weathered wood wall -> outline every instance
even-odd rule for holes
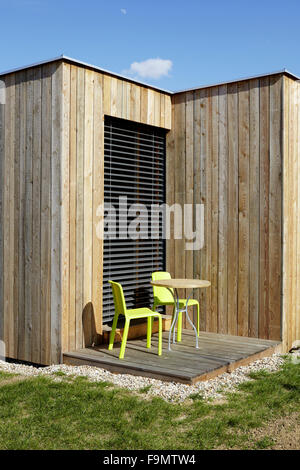
[[[283,135],[282,118],[282,105],[283,75],[276,75],[177,94],[173,98],[173,126],[168,138],[167,152],[168,176],[167,203],[203,203],[205,207],[205,244],[202,250],[184,251],[185,240],[169,240],[167,253],[168,269],[176,277],[193,277],[211,280],[212,287],[194,294],[200,299],[201,330],[278,340],[281,336],[282,226],[282,139]]]
[[[102,285],[102,242],[96,237],[97,208],[103,199],[103,146],[104,114],[167,128],[171,127],[171,100],[170,95],[83,67],[60,61],[3,76],[6,87],[6,104],[0,107],[0,176],[1,180],[0,201],[0,340],[5,341],[8,357],[44,364],[60,362],[62,352],[82,346],[93,341],[102,329],[101,307]]]
[[[171,129],[167,141],[167,202],[172,203],[205,203],[205,244],[203,250],[185,251],[185,240],[171,240],[167,242],[167,261],[169,271],[176,277],[198,277],[211,280],[212,288],[197,293],[201,307],[201,330],[272,339],[283,339],[286,350],[300,335],[299,307],[300,303],[300,248],[299,237],[300,229],[298,180],[300,119],[299,114],[299,85],[287,76],[276,75],[173,95],[172,111],[170,95],[66,61],[60,61],[2,76],[6,86],[6,105],[0,104],[0,280],[0,339],[5,341],[9,357],[45,364],[60,361],[62,352],[80,347],[94,340],[96,335],[101,333],[102,243],[96,236],[97,208],[103,199],[103,136],[104,114]]]
[[[283,204],[284,215],[283,232],[283,317],[282,321],[283,325],[283,345],[285,350],[289,350],[295,340],[300,340],[300,187],[300,86],[298,82],[287,77],[284,77],[284,157],[283,180],[284,193]]]
[[[61,157],[62,66],[58,64],[50,64],[16,73],[1,77],[6,86],[6,104],[1,106],[0,129],[1,194],[0,255],[1,282],[0,287],[0,339],[5,342],[7,356],[37,363],[59,362],[61,349],[60,332],[61,313],[60,250],[60,166]]]

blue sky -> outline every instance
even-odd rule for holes
[[[238,0],[184,0],[0,0],[1,25],[0,32],[1,43],[0,66],[1,71],[64,54],[109,70],[116,73],[127,74],[142,81],[170,90],[176,90],[228,80],[286,68],[300,76],[299,22],[300,18],[300,0],[294,0]]]

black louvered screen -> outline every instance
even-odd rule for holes
[[[125,238],[121,233],[121,238],[114,239],[110,238],[104,240],[103,308],[103,322],[108,323],[114,318],[114,306],[109,279],[120,282],[123,286],[127,308],[151,307],[153,301],[152,288],[150,284],[152,271],[165,270],[165,243],[162,237],[162,216],[160,215],[156,230],[151,232],[151,205],[156,204],[163,204],[165,200],[165,132],[160,129],[110,117],[105,117],[104,158],[104,203],[113,204],[117,214],[115,235],[120,236],[120,230],[126,230],[137,216],[142,220],[138,239]],[[127,197],[127,211],[134,204],[144,204],[148,210],[146,214],[140,211],[128,215],[127,224],[120,219],[119,207],[120,197]],[[144,224],[148,221],[148,227]]]

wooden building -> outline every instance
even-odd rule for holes
[[[202,250],[185,251],[184,240],[168,240],[157,248],[160,258],[148,265],[138,289],[128,286],[133,305],[145,286],[149,267],[167,268],[174,277],[199,278],[211,280],[211,288],[199,293],[202,331],[280,341],[285,352],[300,335],[300,149],[300,91],[297,77],[286,71],[177,93],[166,92],[65,57],[5,73],[0,76],[5,92],[0,111],[0,340],[5,341],[7,357],[41,364],[60,363],[65,352],[82,348],[86,342],[100,342],[106,317],[109,321],[109,300],[104,302],[106,263],[109,274],[118,252],[108,248],[106,261],[102,240],[97,235],[99,216],[97,209],[105,199],[106,184],[128,170],[123,166],[111,177],[112,166],[107,171],[111,178],[106,181],[105,150],[115,146],[130,146],[139,139],[139,149],[146,149],[139,162],[140,181],[153,189],[145,192],[146,199],[158,191],[167,203],[205,204],[205,241]],[[149,176],[148,148],[153,140],[156,173]],[[134,268],[128,264],[121,274],[125,283],[134,276]],[[145,260],[154,249],[150,244],[144,253]],[[133,200],[144,193],[131,193]],[[155,180],[162,189],[155,190]]]

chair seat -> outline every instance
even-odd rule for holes
[[[148,308],[144,307],[143,308],[129,309],[127,311],[127,316],[133,319],[136,318],[137,318],[152,317],[150,316],[157,317],[161,315],[157,312],[155,312]]]
[[[198,304],[198,300],[194,299],[189,299],[188,305],[196,305]],[[187,299],[179,299],[179,304],[183,306],[185,306],[187,301]]]
[[[174,301],[168,301],[164,302],[160,301],[156,303],[158,304],[156,305],[174,305]],[[188,306],[197,305],[199,303],[198,300],[194,299],[189,299]],[[184,307],[186,304],[187,299],[179,299],[179,303],[180,307]]]

